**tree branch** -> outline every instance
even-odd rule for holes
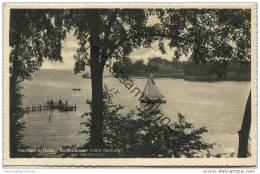
[[[119,14],[119,9],[116,9],[110,17],[109,20],[108,25],[104,34],[104,39],[103,43],[102,54],[106,54],[106,50],[108,46],[108,39],[111,33],[111,28],[113,23],[116,19],[118,12]]]

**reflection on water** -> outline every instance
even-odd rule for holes
[[[167,100],[167,104],[161,104],[160,109],[174,122],[177,118],[177,113],[181,112],[189,122],[193,123],[196,128],[205,126],[209,130],[205,135],[205,140],[217,143],[221,145],[215,151],[237,152],[238,138],[237,132],[241,126],[246,100],[248,96],[250,87],[250,82],[193,82],[185,81],[181,79],[162,78],[160,79],[155,79],[157,85]],[[77,111],[67,112],[63,112],[56,110],[50,111],[32,112],[25,115],[23,121],[27,124],[23,133],[25,135],[22,142],[36,146],[42,145],[55,147],[61,145],[77,144],[81,145],[86,142],[86,135],[78,134],[83,128],[80,124],[83,120],[80,116],[89,109],[85,99],[91,99],[91,83],[90,79],[82,79],[80,75],[75,77],[72,72],[54,71],[42,71],[35,74],[32,81],[24,83],[25,105],[38,104],[45,103],[48,99],[58,100],[60,99],[69,101],[69,104],[77,104]],[[113,98],[115,103],[125,105],[125,113],[139,105],[138,99],[123,86],[117,79],[111,78],[105,78],[104,82],[108,87],[118,89],[120,93]],[[133,79],[136,86],[142,90],[146,81],[145,79]],[[81,91],[73,91],[72,88],[81,88]]]

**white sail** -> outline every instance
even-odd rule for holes
[[[149,78],[146,82],[143,92],[143,96],[142,94],[141,98],[146,98],[146,97],[148,94],[148,84]]]
[[[163,94],[160,92],[154,81],[152,73],[151,73],[146,83],[145,87],[143,91],[144,96],[141,97],[144,98],[153,99],[164,98]]]
[[[151,98],[164,98],[163,94],[161,93],[156,85],[154,80],[153,77],[152,73],[151,73],[149,78],[148,85],[148,96],[146,97]]]

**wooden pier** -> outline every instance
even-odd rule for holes
[[[63,104],[60,104],[56,103],[48,104],[48,101],[47,104],[35,104],[29,107],[30,106],[23,108],[24,111],[28,113],[31,112],[37,111],[52,110],[57,109],[61,111],[76,111],[76,105],[70,105],[61,103]]]

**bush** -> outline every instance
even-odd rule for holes
[[[180,113],[178,115],[178,120],[172,124],[172,122],[164,123],[166,116],[159,110],[145,111],[141,108],[136,108],[132,110],[126,115],[122,115],[121,112],[125,106],[113,104],[112,97],[119,92],[113,89],[109,89],[105,85],[103,99],[105,105],[104,114],[104,128],[103,133],[104,149],[120,149],[120,152],[112,153],[106,153],[104,157],[140,157],[144,158],[163,157],[199,157],[208,156],[209,150],[213,148],[213,144],[210,144],[203,141],[202,134],[208,131],[205,127],[197,129],[194,128],[192,124],[186,121],[184,116]],[[85,133],[89,135],[91,120],[90,118],[91,112],[87,112],[82,117],[87,119],[81,123],[87,128],[80,133]],[[73,157],[83,157],[87,155],[80,153],[76,153],[79,155],[68,155],[68,153],[58,153],[64,157],[74,156]],[[82,147],[73,147],[77,149],[87,149],[91,147],[88,145],[89,139],[87,139],[87,143]]]

